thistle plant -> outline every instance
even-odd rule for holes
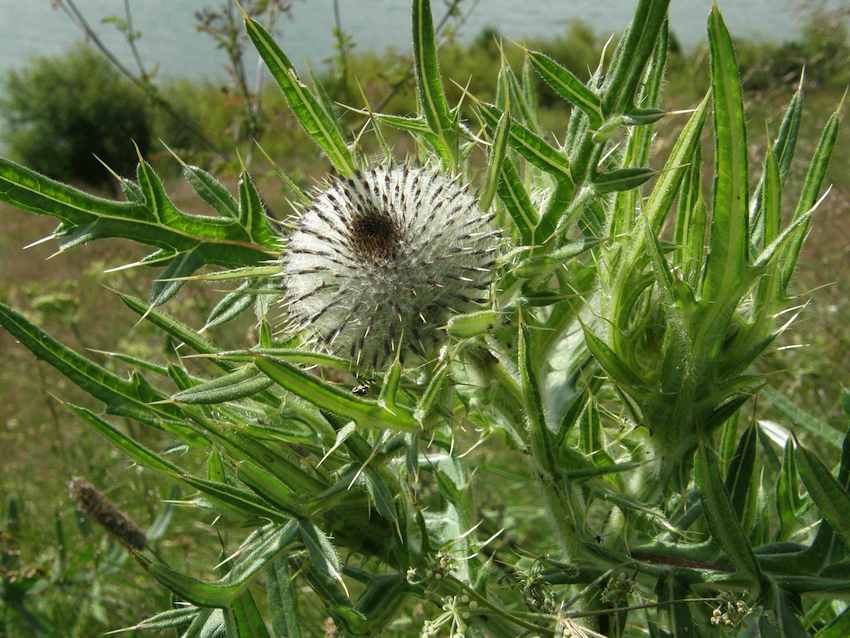
[[[183,637],[344,635],[559,636],[846,635],[850,616],[839,602],[850,597],[846,558],[850,534],[850,440],[796,417],[809,431],[803,445],[794,430],[744,420],[745,405],[761,392],[777,394],[753,365],[784,327],[799,254],[820,200],[842,108],[828,118],[808,166],[801,196],[792,208],[787,186],[801,120],[803,85],[793,95],[760,172],[751,170],[739,72],[730,35],[716,6],[708,16],[710,94],[692,109],[668,114],[661,101],[668,47],[667,0],[637,0],[633,20],[587,82],[541,52],[527,50],[521,70],[502,60],[494,104],[464,92],[462,104],[450,106],[444,94],[429,0],[412,0],[412,29],[419,112],[407,117],[358,108],[387,156],[376,162],[346,131],[321,87],[308,87],[268,32],[246,14],[244,27],[299,121],[327,158],[330,175],[310,193],[286,180],[295,211],[277,231],[249,174],[241,175],[237,198],[204,170],[185,164],[185,177],[218,216],[192,216],[176,208],[150,164],[140,157],[136,181],[119,177],[125,201],[100,199],[0,159],[0,199],[27,211],[57,217],[60,251],[100,238],[125,237],[156,249],[135,265],[161,268],[148,300],[118,293],[130,309],[197,356],[154,362],[116,352],[116,363],[133,368],[127,378],[62,345],[9,306],[0,305],[0,322],[20,343],[104,404],[104,412],[70,404],[67,409],[146,469],[183,484],[195,495],[182,503],[219,528],[250,530],[206,576],[189,575],[138,542],[126,550],[181,603],[139,624],[134,629],[176,629]],[[162,308],[189,281],[235,282],[203,326],[220,326],[253,308],[258,342],[227,351]],[[550,142],[540,125],[535,86],[539,78],[572,107],[564,141]],[[131,438],[113,422],[126,417],[157,430],[192,453],[183,464]],[[393,128],[414,139],[415,157],[393,157],[384,132]],[[842,449],[837,478],[809,446],[825,444]],[[665,158],[651,153],[658,126],[679,130]],[[702,150],[711,115],[714,168],[704,166]]]

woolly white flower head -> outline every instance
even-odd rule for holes
[[[359,172],[352,178],[334,178],[303,212],[288,240],[282,261],[286,293],[284,298],[292,328],[308,333],[331,351],[350,357],[358,367],[377,367],[395,352],[402,334],[404,346],[425,357],[450,315],[467,311],[487,294],[496,255],[498,231],[490,229],[491,215],[482,214],[473,195],[456,179],[429,168],[404,167],[379,166]]]

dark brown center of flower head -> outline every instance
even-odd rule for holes
[[[383,261],[395,257],[400,237],[400,230],[396,221],[387,214],[373,209],[354,217],[351,221],[351,235],[353,247],[364,257],[376,261]]]

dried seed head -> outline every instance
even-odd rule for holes
[[[146,544],[146,535],[127,515],[122,512],[103,494],[92,485],[83,479],[75,478],[68,484],[71,495],[80,510],[93,519],[112,535],[131,549],[140,551],[144,549]]]
[[[308,333],[329,350],[351,358],[359,368],[375,368],[388,359],[403,338],[404,346],[425,357],[432,349],[449,316],[467,311],[487,295],[498,245],[497,232],[490,228],[491,215],[482,214],[473,195],[457,180],[427,168],[385,166],[368,169],[349,179],[337,178],[315,196],[312,205],[304,211],[288,241],[282,262],[286,293],[284,299],[292,329]]]

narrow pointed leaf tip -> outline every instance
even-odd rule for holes
[[[713,7],[709,20],[709,35],[712,95],[714,102],[715,167],[713,213],[711,228],[710,249],[703,290],[707,299],[718,300],[735,289],[746,268],[748,260],[749,236],[747,136],[739,71],[730,35],[718,9]]]
[[[356,162],[352,152],[345,140],[339,123],[333,113],[324,107],[321,102],[300,79],[292,63],[265,28],[254,19],[243,13],[243,17],[248,35],[285,97],[293,113],[309,136],[321,147],[336,170],[344,176],[352,176],[356,169]]]
[[[413,0],[412,23],[412,35],[414,51],[414,64],[416,76],[419,104],[430,129],[439,141],[434,148],[440,153],[447,168],[454,168],[455,159],[453,149],[454,145],[450,140],[453,134],[454,122],[444,92],[438,64],[437,45],[432,16],[430,0]]]
[[[107,238],[124,238],[159,249],[137,264],[165,267],[161,280],[154,287],[151,297],[154,306],[168,301],[180,287],[180,283],[174,280],[191,275],[203,266],[209,264],[232,268],[258,265],[279,254],[279,239],[269,225],[263,208],[257,209],[249,224],[227,213],[227,193],[225,188],[210,176],[200,177],[192,173],[196,185],[219,212],[224,209],[227,214],[218,217],[188,214],[178,209],[166,193],[161,179],[143,159],[138,166],[138,184],[127,180],[122,183],[132,196],[128,201],[117,201],[95,196],[59,182],[5,159],[0,158],[0,200],[32,213],[54,217],[61,222],[60,230],[52,236],[60,241],[59,253],[90,241]]]

